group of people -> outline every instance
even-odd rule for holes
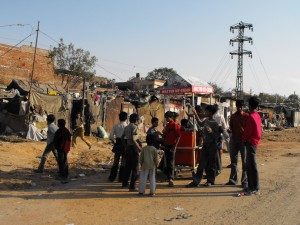
[[[73,138],[70,132],[66,127],[66,121],[63,119],[58,119],[56,126],[55,123],[55,117],[52,113],[47,116],[47,123],[48,127],[47,134],[47,144],[42,155],[38,168],[33,171],[39,173],[43,173],[44,168],[48,155],[52,152],[58,164],[59,170],[59,174],[58,179],[65,180],[68,178],[68,165],[67,156],[70,148],[75,146],[77,137],[79,137],[88,145],[89,149],[93,146],[84,138],[84,127],[83,125],[84,123],[80,113],[76,115],[75,123],[73,131]]]
[[[47,144],[41,158],[41,160],[37,170],[33,170],[37,173],[42,173],[44,169],[45,163],[50,152],[52,152],[58,164],[59,170],[59,178],[65,180],[68,176],[68,166],[67,155],[70,150],[71,144],[71,134],[66,127],[66,121],[63,119],[58,119],[56,127],[55,122],[55,115],[51,114],[47,116],[47,123],[48,127],[47,134]]]
[[[152,126],[148,129],[146,138],[147,146],[142,147],[138,130],[139,116],[135,113],[130,115],[129,120],[129,124],[126,123],[127,117],[127,112],[121,112],[119,116],[120,123],[115,125],[110,134],[110,138],[114,143],[113,151],[115,155],[113,164],[109,178],[110,182],[118,178],[124,188],[129,188],[129,191],[138,191],[139,195],[144,195],[148,176],[150,183],[150,196],[155,196],[156,178],[156,170],[159,164],[158,159],[159,149],[163,148],[163,170],[167,177],[169,187],[174,187],[174,181],[175,159],[176,148],[180,139],[182,131],[190,131],[197,129],[198,143],[202,145],[197,170],[187,187],[197,187],[203,178],[205,172],[207,181],[204,185],[209,187],[215,184],[216,177],[219,173],[220,167],[220,152],[222,141],[222,136],[225,141],[230,155],[231,162],[230,166],[231,170],[229,180],[225,185],[238,185],[238,156],[240,151],[242,166],[242,170],[241,183],[243,188],[243,192],[248,195],[258,194],[260,189],[258,172],[256,160],[256,155],[257,147],[262,136],[261,119],[257,111],[259,100],[255,97],[250,97],[248,104],[249,113],[243,112],[243,103],[240,99],[236,101],[236,105],[237,111],[231,115],[229,125],[227,127],[223,117],[218,114],[218,107],[215,105],[208,105],[205,109],[205,114],[200,113],[200,107],[191,108],[196,120],[193,122],[187,119],[183,119],[180,126],[177,121],[178,113],[169,111],[165,113],[166,125],[162,133],[157,129],[159,122],[158,118],[151,118]],[[139,178],[139,188],[136,190],[136,184],[140,162],[141,170]],[[117,170],[120,164],[119,175]]]
[[[248,104],[249,112],[245,113],[243,110],[243,103],[240,99],[236,101],[236,105],[237,111],[231,115],[228,127],[224,119],[218,112],[218,107],[215,105],[209,105],[205,108],[205,112],[203,115],[199,106],[191,107],[193,114],[188,114],[188,116],[194,115],[196,120],[183,119],[180,126],[177,120],[179,115],[175,112],[168,111],[164,114],[166,125],[162,133],[157,129],[159,124],[158,118],[153,117],[151,121],[152,125],[147,132],[146,141],[147,145],[142,147],[138,126],[140,120],[138,114],[134,113],[129,116],[129,124],[127,124],[128,115],[125,111],[119,114],[119,123],[113,126],[109,137],[114,143],[112,151],[114,154],[114,160],[108,180],[113,182],[118,176],[118,181],[122,183],[122,188],[129,188],[129,191],[138,191],[139,195],[145,195],[146,183],[149,176],[150,184],[150,196],[154,196],[156,187],[156,171],[159,165],[159,163],[167,178],[169,188],[174,186],[175,157],[176,149],[180,139],[182,131],[190,131],[197,130],[197,135],[198,145],[202,145],[197,170],[187,187],[197,187],[206,174],[206,182],[204,185],[209,187],[215,184],[215,180],[221,169],[221,161],[220,150],[222,147],[222,135],[226,142],[230,155],[231,162],[230,166],[231,170],[229,180],[226,185],[238,185],[238,155],[241,154],[242,170],[241,182],[244,193],[250,195],[259,193],[260,188],[256,157],[257,147],[262,135],[261,119],[257,111],[259,100],[255,97],[250,97]],[[71,146],[75,146],[78,135],[86,144],[90,149],[92,145],[84,138],[83,120],[78,113],[75,123],[72,141],[71,140],[71,134],[65,126],[67,122],[63,119],[57,120],[58,128],[54,123],[55,119],[54,115],[48,115],[47,120],[48,127],[47,136],[47,144],[43,154],[38,168],[35,172],[42,173],[48,155],[52,151],[58,163],[59,169],[59,178],[64,179],[68,178],[68,167],[67,156]],[[139,178],[139,189],[136,188],[136,182],[138,177],[139,167],[139,163],[141,167]],[[158,162],[158,154],[163,153],[161,163]]]
[[[164,147],[164,155],[166,163],[165,168],[166,166],[165,172],[168,179],[168,185],[173,188],[174,184],[173,182],[174,178],[174,159],[176,146],[180,138],[180,128],[179,124],[175,122],[179,114],[169,111],[165,113],[165,118],[167,122],[167,125],[163,133],[157,130],[159,122],[158,118],[153,117],[151,121],[153,126],[148,129],[146,139],[147,146],[142,147],[140,136],[138,132],[139,116],[135,113],[130,115],[129,120],[129,124],[126,123],[127,117],[127,113],[122,111],[119,115],[120,123],[116,124],[112,129],[110,135],[110,139],[115,143],[112,150],[114,153],[114,160],[109,179],[110,181],[114,181],[118,177],[119,182],[121,182],[124,188],[128,187],[130,191],[138,191],[141,196],[145,193],[146,182],[149,175],[150,183],[150,196],[155,196],[156,178],[156,169],[158,165],[158,150],[162,144]],[[141,172],[139,178],[139,190],[136,189],[136,184],[140,162],[141,168]],[[118,172],[119,164],[120,164],[119,174]]]

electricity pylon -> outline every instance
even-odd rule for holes
[[[235,29],[239,30],[238,31],[238,36],[234,38],[230,39],[230,45],[231,43],[232,47],[234,42],[238,42],[238,49],[234,51],[230,52],[231,56],[232,59],[234,55],[238,55],[237,78],[236,81],[236,98],[242,100],[243,98],[243,55],[247,55],[252,58],[252,52],[247,50],[243,50],[243,45],[244,41],[248,41],[249,43],[253,44],[252,38],[244,36],[244,30],[245,28],[249,28],[249,30],[253,31],[253,25],[248,23],[244,23],[242,21],[234,25],[230,26],[230,30],[233,34]]]

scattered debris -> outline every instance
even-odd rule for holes
[[[183,210],[183,208],[177,206],[177,207],[173,209],[179,211]]]

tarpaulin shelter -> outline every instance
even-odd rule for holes
[[[48,94],[49,91],[53,91],[57,93],[58,94],[65,94],[66,92],[62,87],[57,85],[51,84],[42,84],[37,82],[33,82],[32,85],[32,91],[35,92],[46,94]],[[19,90],[20,94],[22,95],[26,95],[29,93],[30,87],[30,83],[29,81],[17,80],[12,80],[12,82],[7,86],[6,90],[16,89]]]
[[[66,91],[61,87],[56,85],[50,84],[42,84],[34,82],[31,89],[30,99],[29,99],[31,107],[35,113],[42,115],[46,112],[49,114],[54,114],[57,120],[62,118],[66,120],[68,127],[69,121],[69,113],[65,110],[67,109],[66,104],[66,97],[65,99]],[[12,89],[18,90],[21,96],[27,96],[30,90],[30,82],[26,81],[18,80],[14,80],[7,86],[6,90],[14,90]],[[23,128],[27,127],[28,128],[25,124],[26,119],[27,115],[18,113],[7,118],[12,118],[14,121],[16,116],[22,121],[22,127],[20,122],[18,127],[9,125],[14,123],[7,121],[3,121],[2,125],[9,126],[12,130],[17,131],[26,130]],[[28,112],[28,107],[22,111]],[[2,111],[1,114],[5,113],[8,117],[7,112]],[[47,94],[52,92],[52,95]],[[19,102],[22,104],[22,101]]]

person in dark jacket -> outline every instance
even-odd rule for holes
[[[218,138],[223,130],[219,126],[217,122],[212,118],[215,112],[216,112],[216,108],[212,105],[208,105],[205,110],[207,118],[204,122],[203,137],[204,137],[202,151],[201,156],[199,160],[199,163],[196,174],[193,175],[193,181],[185,187],[198,187],[203,177],[204,171],[207,170],[207,181],[204,185],[208,187],[214,185],[217,169],[217,163],[216,165],[218,147],[217,144]]]
[[[58,125],[59,129],[56,132],[54,138],[54,145],[58,153],[58,158],[59,174],[61,179],[67,179],[68,177],[68,164],[67,159],[68,151],[70,150],[71,140],[71,134],[67,128],[65,127],[66,123],[67,122],[63,119],[59,119],[58,121]]]

